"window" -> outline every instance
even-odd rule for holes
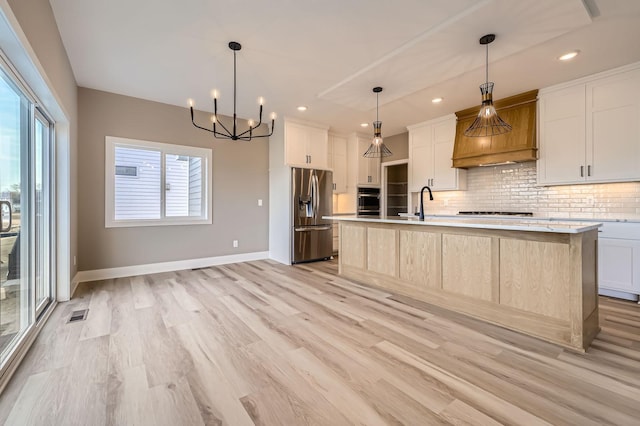
[[[106,198],[105,227],[114,227],[199,224],[211,224],[211,175],[212,153],[211,149],[199,148],[106,136],[106,163],[105,190]]]

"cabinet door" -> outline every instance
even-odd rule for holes
[[[331,148],[332,158],[333,178],[334,184],[333,193],[343,193],[347,192],[347,142],[346,138],[332,136],[330,144]]]
[[[585,141],[585,91],[584,84],[541,95],[539,102],[540,140],[538,167],[538,184],[556,184],[584,182],[587,175]]]
[[[328,158],[328,132],[325,130],[311,127],[307,127],[306,130],[308,135],[307,140],[307,152],[310,161],[309,166],[313,168],[325,169],[329,167]]]
[[[431,142],[432,136],[432,126],[426,126],[413,129],[409,132],[409,156],[410,192],[418,192],[424,185],[428,185],[428,181],[432,176],[433,172],[432,168],[433,162],[431,150],[432,146]]]
[[[587,149],[587,163],[588,167],[587,180],[600,181],[632,180],[640,178],[640,70],[633,70],[587,84],[586,100],[587,108],[587,125],[586,129]]]
[[[381,181],[381,158],[372,158],[368,159],[368,163],[369,175],[371,178],[370,183],[376,185],[380,185]]]
[[[357,137],[357,144],[358,150],[356,154],[358,157],[357,162],[358,166],[357,177],[357,185],[363,185],[374,186],[380,184],[380,158],[366,158],[362,156],[367,150],[372,142],[368,139]]]
[[[285,122],[285,156],[287,164],[293,166],[310,167],[309,165],[307,149],[308,139],[308,133],[305,127],[297,124]]]
[[[432,134],[432,171],[431,175],[432,181],[432,190],[438,191],[459,189],[458,184],[458,176],[459,170],[452,167],[452,157],[455,139],[456,123],[455,119],[451,119],[433,125]]]
[[[631,293],[640,294],[640,241],[634,240],[598,238],[598,283],[601,288],[614,290]]]

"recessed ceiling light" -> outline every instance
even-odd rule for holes
[[[298,106],[297,109],[299,111],[306,111],[308,108],[306,106],[300,105],[302,106]]]
[[[557,58],[562,61],[567,61],[572,59],[576,57],[580,52],[579,50],[575,50],[570,52],[569,52],[562,55]]]
[[[361,123],[360,126],[363,127],[367,127],[368,125],[368,123]]]
[[[443,100],[443,98],[441,97],[437,97],[432,99],[432,103],[437,104],[442,102]]]

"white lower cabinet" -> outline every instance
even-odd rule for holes
[[[599,293],[603,295],[623,298],[637,301],[640,294],[640,223],[631,223],[605,222],[600,229],[598,241],[598,277]]]

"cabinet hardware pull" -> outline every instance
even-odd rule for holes
[[[584,166],[580,166],[580,176],[583,177],[584,177]]]
[[[587,176],[591,176],[591,165],[588,165],[587,168]]]

